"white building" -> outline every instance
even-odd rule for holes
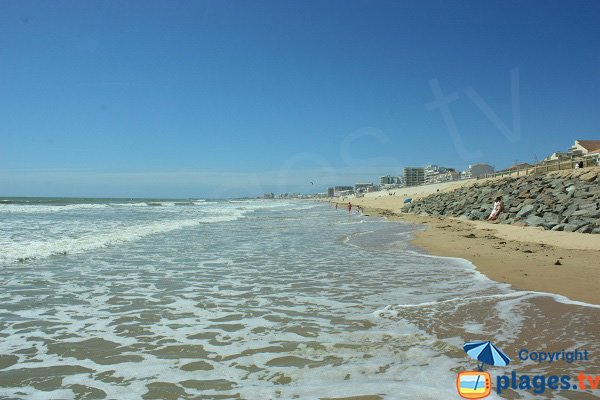
[[[351,186],[336,186],[334,187],[329,189],[328,191],[333,197],[337,197],[350,195],[354,193],[354,188]]]
[[[470,165],[463,173],[463,178],[467,179],[472,178],[477,178],[484,177],[487,175],[492,174],[496,171],[491,165],[483,163]]]
[[[559,160],[566,160],[571,158],[571,153],[567,152],[555,152],[550,155],[550,156],[547,157],[542,161],[547,162]]]
[[[555,152],[550,155],[542,161],[548,163],[548,162],[569,160],[574,158],[585,157],[600,158],[600,140],[575,140],[574,144],[565,152]]]
[[[433,177],[431,183],[438,183],[451,181],[460,180],[461,178],[461,173],[453,170],[454,171],[450,171],[443,173],[439,174]]]
[[[440,182],[446,180],[453,180],[451,179],[444,179],[448,177],[444,176],[449,172],[453,172],[456,171],[452,168],[435,165],[429,165],[424,168],[424,177],[425,183],[433,183]]]
[[[356,183],[354,187],[355,194],[356,193],[366,193],[376,191],[376,189],[377,189],[373,183]]]
[[[570,148],[569,153],[575,156],[584,156],[589,154],[596,153],[600,151],[600,140],[576,140],[573,146]]]

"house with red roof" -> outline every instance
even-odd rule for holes
[[[600,140],[576,140],[574,145],[570,149],[570,153],[575,156],[579,155],[584,156],[589,154],[593,154],[600,153]]]

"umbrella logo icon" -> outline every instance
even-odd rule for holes
[[[480,399],[488,396],[491,392],[491,378],[489,373],[482,370],[485,364],[496,366],[505,366],[509,364],[511,360],[499,349],[489,341],[466,342],[463,346],[464,351],[472,358],[478,361],[478,371],[465,371],[458,374],[456,383],[458,392],[461,397],[469,399]]]

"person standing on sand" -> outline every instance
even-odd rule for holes
[[[497,219],[500,213],[504,211],[504,204],[502,200],[502,197],[497,197],[494,203],[492,212],[491,213],[487,220],[492,221]]]

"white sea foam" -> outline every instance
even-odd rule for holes
[[[494,300],[519,297],[522,297],[531,292],[511,292],[513,293],[508,293],[488,295],[481,296],[465,297],[460,297],[437,301],[419,303],[417,304],[400,304],[392,306],[388,306],[385,310],[389,310],[390,307],[397,308],[421,308],[435,306],[443,304],[455,303],[459,303],[468,304],[473,302]]]
[[[110,207],[106,204],[79,204],[57,205],[30,205],[9,204],[5,205],[0,205],[0,213],[4,213],[9,214],[13,213],[32,214],[38,214],[73,211],[86,210],[101,210]]]
[[[149,205],[145,202],[137,202],[135,203],[109,203],[110,206],[117,207],[149,207]]]
[[[376,220],[364,220],[361,225],[341,224],[357,217],[320,209],[305,213],[303,203],[290,202],[288,210],[272,202],[246,201],[239,203],[206,203],[201,207],[171,206],[118,210],[104,219],[84,219],[92,213],[82,213],[68,220],[67,229],[43,225],[44,232],[81,233],[81,247],[91,246],[92,238],[106,248],[99,252],[82,251],[79,257],[31,261],[32,269],[10,264],[0,270],[0,335],[0,353],[18,357],[18,363],[0,370],[0,375],[22,368],[50,368],[49,376],[64,364],[89,368],[92,372],[68,374],[61,380],[48,378],[46,390],[35,389],[26,381],[0,387],[0,398],[76,398],[70,385],[83,385],[103,391],[107,398],[143,399],[149,385],[160,382],[175,385],[190,397],[311,399],[367,395],[385,398],[435,399],[456,398],[456,371],[474,369],[475,363],[462,353],[461,344],[473,337],[518,341],[529,323],[523,309],[545,294],[515,291],[481,276],[464,260],[428,256],[403,248],[395,249],[393,243],[406,237],[402,226]],[[84,340],[106,340],[97,354],[91,345],[75,352]],[[220,381],[223,385],[200,390],[189,381]],[[592,320],[573,313],[570,323],[584,326]],[[116,246],[155,234],[162,240],[141,240],[133,246]],[[207,370],[186,371],[184,366],[201,361]],[[105,359],[102,352],[114,352],[122,359]],[[17,229],[23,217],[9,222]],[[346,246],[340,238],[348,237],[353,247]],[[586,346],[595,337],[578,339]],[[567,303],[571,310],[581,310],[580,305]],[[20,239],[35,232],[25,230]],[[523,399],[535,398],[523,391]],[[136,361],[123,358],[135,355]]]
[[[150,223],[127,226],[108,226],[108,230],[96,229],[74,237],[72,235],[57,238],[45,237],[23,242],[16,242],[8,243],[0,247],[0,264],[43,258],[50,256],[76,254],[112,245],[134,241],[150,235],[165,233],[202,224],[234,221],[242,216],[244,212],[237,210],[229,210],[219,215],[208,215],[196,218],[179,220],[163,220]]]

